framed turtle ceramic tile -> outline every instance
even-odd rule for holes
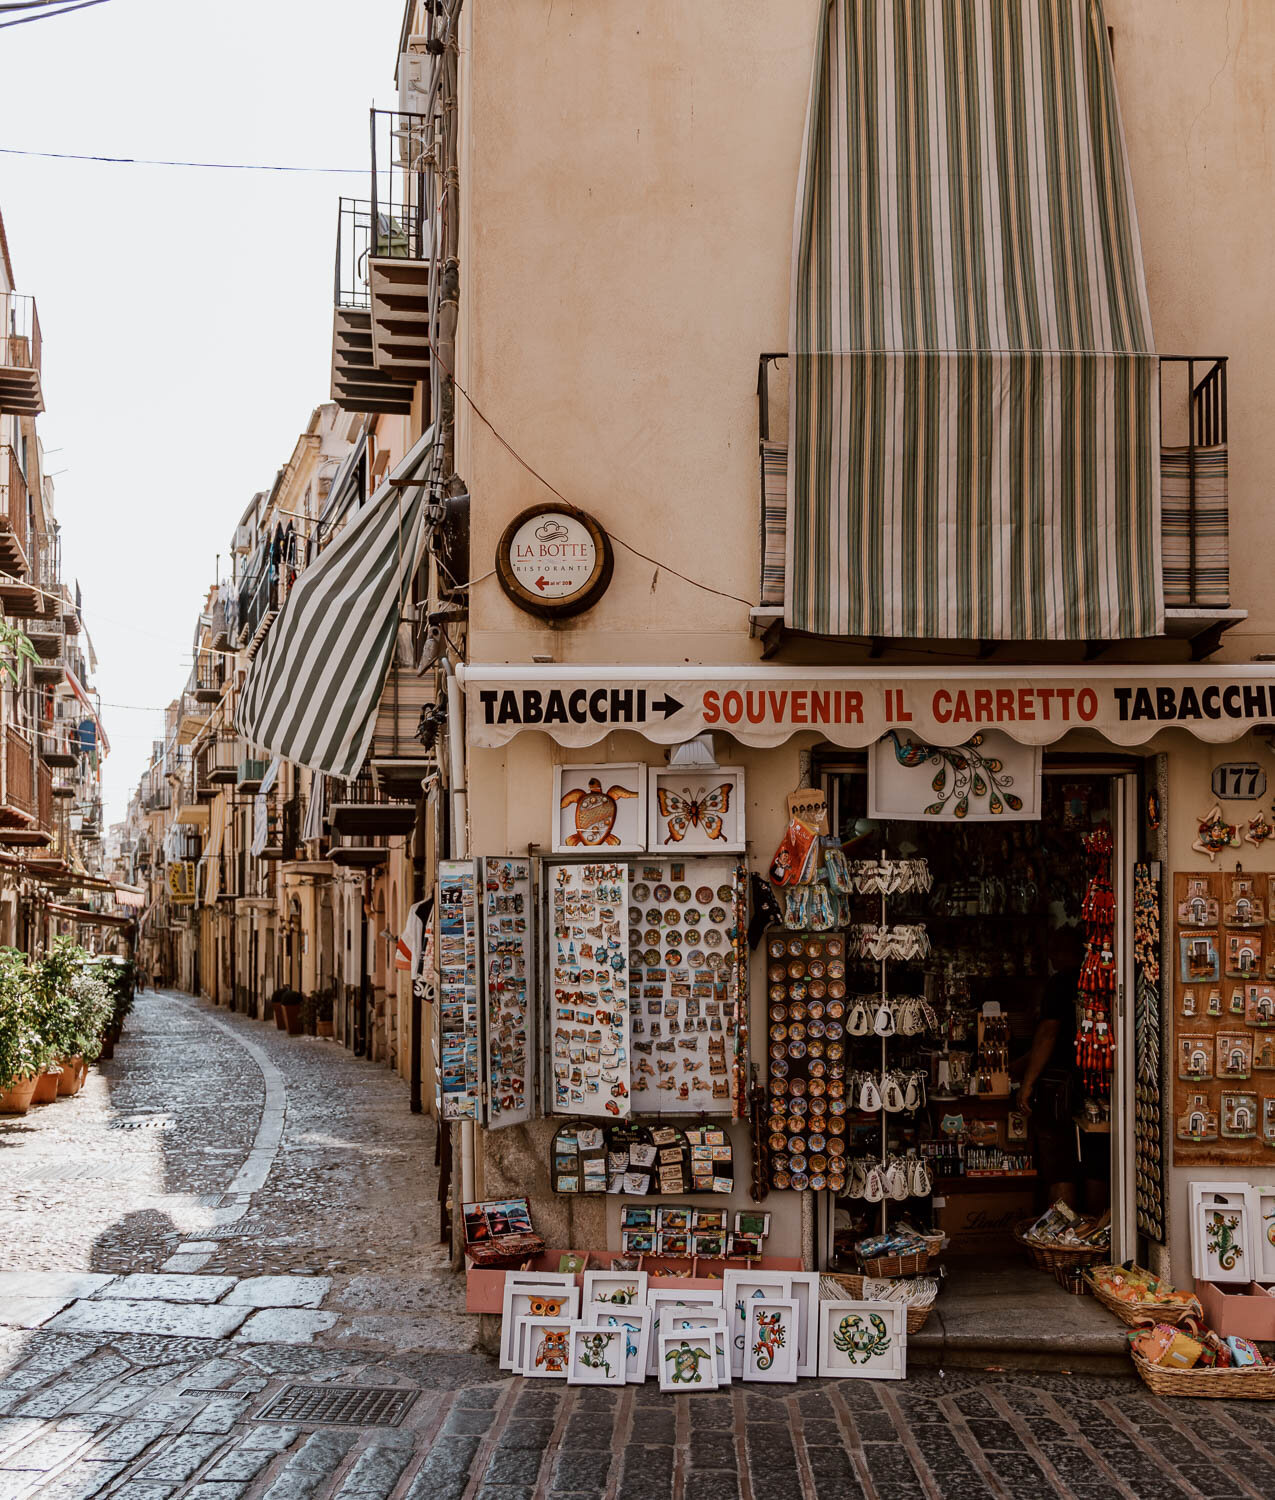
[[[901,1303],[847,1300],[818,1303],[818,1374],[824,1377],[872,1379],[904,1379],[906,1374],[906,1307]]]
[[[681,1393],[699,1392],[718,1389],[714,1330],[662,1333],[658,1341],[658,1370],[660,1390]]]
[[[689,1291],[657,1286],[649,1291],[647,1301],[652,1313],[652,1335],[649,1355],[648,1374],[657,1375],[659,1370],[658,1361],[659,1356],[658,1341],[661,1311],[670,1307],[702,1312],[723,1309],[722,1292],[704,1291]]]
[[[517,1320],[524,1317],[563,1318],[574,1320],[578,1315],[580,1290],[574,1286],[566,1287],[548,1280],[529,1284],[513,1282],[506,1278],[502,1301],[502,1332],[499,1364],[502,1369],[513,1369],[516,1350],[514,1334]]]
[[[744,768],[722,766],[679,769],[650,767],[648,804],[649,849],[680,854],[745,852]]]
[[[798,1302],[792,1297],[761,1297],[747,1302],[743,1375],[745,1381],[780,1383],[795,1383],[797,1379],[799,1312]]]
[[[573,1319],[548,1318],[531,1315],[520,1319],[519,1341],[521,1348],[521,1367],[515,1372],[530,1378],[553,1378],[566,1380],[568,1374],[571,1351],[571,1332],[579,1326]]]
[[[646,1303],[648,1273],[644,1271],[626,1271],[598,1270],[584,1272],[583,1297],[582,1302],[586,1309],[596,1304],[624,1308]]]
[[[668,1333],[712,1330],[715,1336],[716,1360],[715,1366],[719,1385],[729,1385],[731,1381],[729,1350],[729,1334],[726,1310],[721,1308],[699,1310],[665,1307],[661,1311],[657,1333]]]
[[[643,1384],[647,1374],[653,1325],[651,1308],[644,1305],[614,1308],[600,1304],[585,1304],[582,1308],[582,1319],[591,1326],[606,1329],[612,1328],[622,1330],[625,1336],[625,1379],[627,1383]]]
[[[741,1378],[744,1370],[746,1309],[749,1301],[767,1297],[781,1298],[789,1295],[789,1281],[784,1273],[767,1273],[747,1270],[727,1269],[723,1279],[723,1304],[728,1311],[731,1336],[731,1369],[733,1378]]]
[[[575,1325],[569,1330],[569,1357],[567,1379],[568,1385],[624,1385],[626,1377],[626,1342],[625,1329]]]
[[[554,853],[573,853],[604,849],[613,853],[640,852],[647,847],[647,767],[640,763],[610,763],[598,765],[557,765],[554,774],[554,805],[556,812],[552,849]]]

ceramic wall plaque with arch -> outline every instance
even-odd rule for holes
[[[1257,1192],[1244,1182],[1189,1182],[1190,1220],[1192,1243],[1192,1269],[1195,1279],[1218,1283],[1249,1282],[1258,1274],[1260,1252],[1257,1237],[1260,1212]]]

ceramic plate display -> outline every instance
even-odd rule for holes
[[[452,860],[439,863],[438,892],[438,942],[439,990],[435,1041],[442,1118],[449,1119],[477,1119],[479,1111],[480,1080],[479,977],[477,876],[475,860]]]
[[[573,1320],[578,1316],[579,1290],[575,1286],[565,1287],[548,1280],[534,1283],[512,1282],[506,1279],[502,1302],[502,1331],[499,1367],[506,1369],[513,1369],[516,1350],[513,1328],[518,1318],[535,1317]]]
[[[906,1307],[898,1302],[822,1301],[818,1306],[819,1375],[825,1377],[880,1379],[904,1379],[906,1374]]]
[[[530,862],[524,858],[483,858],[480,868],[482,924],[482,989],[486,1039],[487,1123],[490,1129],[527,1122],[535,1112],[534,1086],[536,1049],[534,1008],[529,1001],[534,991],[532,937],[534,914]]]
[[[727,1315],[724,1309],[695,1310],[666,1307],[661,1311],[659,1333],[714,1331],[716,1355],[715,1368],[719,1385],[728,1385],[731,1381],[729,1353]]]
[[[658,1342],[659,1386],[661,1390],[682,1393],[699,1392],[717,1389],[715,1342],[714,1330],[692,1331],[660,1335]]]
[[[530,1315],[519,1319],[518,1341],[521,1351],[522,1367],[516,1372],[531,1378],[548,1378],[567,1379],[569,1366],[571,1333],[578,1325],[574,1320],[562,1318],[549,1318]]]
[[[728,1325],[731,1336],[731,1370],[733,1378],[741,1378],[744,1372],[746,1308],[749,1301],[767,1297],[782,1298],[788,1295],[788,1281],[784,1273],[770,1273],[742,1270],[726,1270],[723,1280],[723,1303],[728,1313]]]
[[[648,1273],[644,1271],[627,1272],[623,1271],[599,1270],[584,1272],[583,1295],[582,1304],[586,1310],[595,1304],[603,1304],[613,1308],[624,1308],[646,1303]]]
[[[736,767],[651,768],[649,772],[649,849],[680,854],[741,852],[745,851],[744,770]]]
[[[647,768],[639,762],[595,765],[560,765],[555,767],[554,804],[557,810],[552,849],[554,853],[591,852],[604,854],[640,851],[646,847],[646,812]]]
[[[624,1385],[626,1372],[626,1330],[576,1324],[569,1331],[568,1385]]]
[[[795,1382],[797,1378],[799,1307],[794,1298],[763,1297],[749,1300],[746,1305],[743,1377],[746,1381],[779,1382]]]
[[[652,1337],[652,1313],[650,1308],[644,1305],[619,1309],[597,1304],[586,1304],[581,1308],[584,1321],[595,1327],[621,1329],[625,1335],[625,1378],[628,1383],[642,1384],[646,1377],[649,1359],[649,1348]]]
[[[1257,1275],[1261,1257],[1257,1238],[1260,1210],[1257,1192],[1247,1184],[1232,1182],[1193,1182],[1189,1183],[1193,1276],[1213,1282],[1250,1282]]]

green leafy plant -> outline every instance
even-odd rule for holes
[[[38,1072],[52,1060],[53,1050],[39,1026],[30,979],[30,972],[24,955],[11,948],[0,949],[0,1090],[7,1088],[16,1080],[26,1078]]]
[[[97,966],[85,950],[69,938],[63,937],[55,940],[46,954],[30,965],[32,1000],[40,1032],[58,1057],[82,1057],[90,1061],[100,1053],[102,1034],[111,1021],[114,1007],[109,987],[95,970]]]
[[[15,687],[19,686],[22,666],[26,662],[39,661],[39,656],[25,632],[7,620],[0,620],[0,670],[7,674]]]

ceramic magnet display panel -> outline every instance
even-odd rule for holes
[[[738,919],[740,882],[738,861],[732,857],[679,857],[638,859],[629,863],[630,1014],[633,1050],[633,1113],[734,1115],[737,1111],[734,1083],[740,1007],[741,933]]]
[[[630,1082],[628,872],[624,862],[601,862],[547,866],[548,901],[548,1022],[551,1038],[553,1112],[615,1118],[630,1114]]]
[[[637,763],[589,765],[560,765],[555,767],[554,800],[556,815],[552,852],[560,853],[597,851],[604,854],[640,851],[646,848],[647,826],[646,814],[647,766]]]
[[[436,1027],[439,1101],[444,1119],[478,1119],[480,1104],[479,939],[476,861],[469,860],[440,861],[437,905],[438,935],[439,995]]]
[[[752,1300],[748,1303],[746,1314],[743,1378],[748,1381],[795,1383],[798,1377],[798,1345],[799,1309],[795,1299],[767,1297]]]
[[[532,1004],[534,964],[533,953],[534,906],[530,860],[486,857],[480,865],[483,942],[482,968],[485,1023],[488,1128],[497,1128],[529,1121],[535,1114],[535,1018]]]
[[[823,1301],[818,1305],[819,1375],[827,1377],[878,1379],[904,1379],[906,1374],[906,1308],[898,1302]]]
[[[581,1385],[624,1385],[626,1377],[626,1354],[625,1331],[617,1328],[584,1327],[576,1325],[572,1328],[569,1336],[570,1352],[568,1371],[568,1384]]]
[[[681,769],[649,768],[649,848],[683,855],[695,852],[743,852],[745,848],[744,770],[736,767],[698,767]]]
[[[515,1372],[533,1378],[553,1378],[566,1380],[568,1374],[571,1352],[571,1333],[578,1325],[572,1320],[528,1315],[519,1318],[515,1331],[520,1363],[513,1367]]]

